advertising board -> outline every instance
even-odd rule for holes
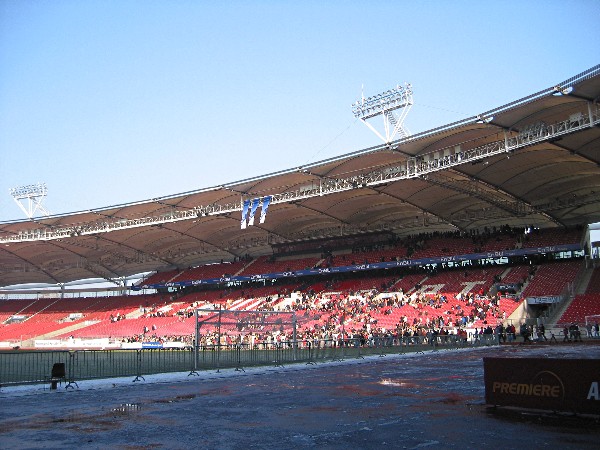
[[[484,377],[486,404],[491,405],[506,406],[546,410],[582,413],[600,415],[600,360],[596,359],[515,358],[489,358],[484,358]]]

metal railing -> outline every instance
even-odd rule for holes
[[[497,345],[498,335],[482,335],[463,337],[452,335],[429,335],[407,337],[387,336],[370,339],[356,338],[282,342],[278,343],[211,345],[200,346],[195,353],[192,348],[178,349],[96,350],[54,351],[12,351],[0,352],[0,387],[30,384],[51,384],[51,373],[53,364],[64,363],[66,375],[60,382],[61,387],[70,388],[78,387],[78,381],[122,377],[132,377],[133,382],[143,380],[145,375],[189,371],[189,375],[196,375],[198,371],[231,368],[243,371],[244,367],[267,366],[280,366],[299,363],[312,364],[376,355],[398,354]]]

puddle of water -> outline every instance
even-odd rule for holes
[[[182,395],[178,395],[172,398],[157,399],[152,401],[152,403],[175,403],[196,398],[198,396],[195,394],[186,394]]]
[[[406,388],[412,388],[412,389],[421,387],[421,385],[409,381],[398,379],[385,378],[378,382],[378,384],[389,386],[392,386]]]
[[[138,412],[142,409],[140,404],[132,403],[125,403],[111,409],[110,412],[115,414],[116,415],[121,415],[125,416],[134,413]]]

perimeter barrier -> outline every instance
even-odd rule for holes
[[[51,386],[53,368],[55,364],[64,364],[65,371],[64,378],[58,380],[65,389],[79,387],[77,381],[123,377],[133,377],[132,382],[143,380],[145,375],[189,371],[189,375],[197,375],[198,371],[228,369],[244,370],[244,367],[267,366],[280,366],[297,363],[316,364],[375,355],[382,357],[391,354],[445,350],[483,346],[499,345],[496,335],[481,335],[475,340],[454,335],[424,336],[396,337],[391,336],[369,339],[358,337],[343,339],[319,339],[249,344],[224,344],[202,345],[197,348],[173,349],[155,348],[131,350],[18,351],[0,351],[0,387],[30,384],[42,384]]]

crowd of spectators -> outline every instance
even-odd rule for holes
[[[481,292],[453,296],[445,293],[426,294],[415,291],[410,294],[402,292],[382,292],[374,288],[366,291],[328,292],[317,293],[309,290],[292,299],[283,296],[270,296],[263,299],[255,309],[263,312],[276,311],[296,313],[298,324],[296,338],[302,343],[318,341],[336,343],[351,339],[364,345],[371,345],[382,340],[397,342],[401,339],[416,337],[428,339],[434,336],[438,339],[452,335],[466,337],[466,329],[476,329],[474,335],[493,334],[492,325],[506,319],[506,312],[500,308],[498,295],[489,296]],[[291,325],[275,326],[261,322],[259,317],[245,315],[232,326],[222,325],[220,344],[227,346],[234,345],[273,345],[293,338]],[[196,308],[229,310],[236,303],[230,300],[219,305],[195,302],[171,313],[182,321],[192,320],[193,312]],[[151,340],[162,342],[176,341],[190,343],[196,336],[159,336],[156,330],[146,330],[138,336],[128,338],[128,342]],[[209,346],[217,343],[216,328],[214,324],[201,330],[200,345]],[[382,315],[396,318],[393,326],[382,326],[379,319]],[[409,308],[416,314],[397,314],[402,308]],[[432,310],[438,314],[428,314]]]

